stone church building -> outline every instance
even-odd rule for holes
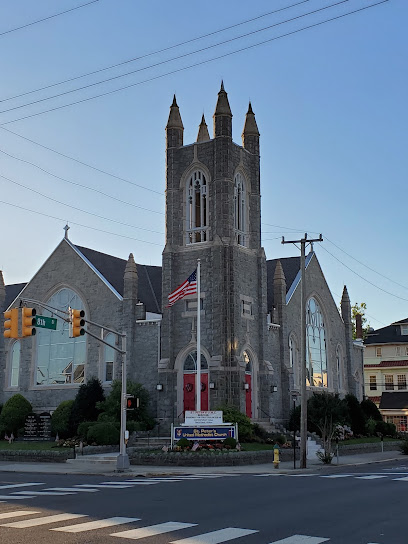
[[[167,309],[168,294],[190,276],[201,260],[201,294],[199,304],[201,320],[201,406],[203,410],[216,408],[226,403],[233,404],[253,419],[283,423],[288,419],[294,396],[300,389],[300,257],[267,260],[261,244],[261,213],[259,132],[251,104],[248,108],[240,146],[232,141],[232,115],[226,92],[221,84],[213,120],[213,134],[211,138],[203,115],[196,142],[185,145],[183,141],[183,125],[176,99],[172,103],[166,130],[166,237],[161,267],[136,264],[132,254],[125,260],[73,244],[67,233],[28,284],[6,285],[0,271],[0,310],[18,307],[21,300],[35,300],[66,312],[69,307],[85,310],[86,319],[127,335],[127,373],[129,379],[142,383],[149,390],[152,415],[161,420],[179,422],[184,411],[195,408],[196,337],[197,295],[189,295]],[[53,411],[61,401],[73,398],[80,384],[92,377],[98,377],[108,392],[112,381],[121,376],[121,357],[110,347],[98,341],[101,335],[109,345],[118,345],[117,335],[88,323],[86,328],[96,336],[69,337],[68,324],[59,318],[56,331],[37,327],[36,336],[16,340],[0,338],[0,404],[18,391],[30,400],[36,412]],[[306,259],[307,386],[309,391],[351,392],[361,399],[363,394],[363,357],[361,344],[352,341],[351,306],[346,287],[343,292],[340,312],[331,294],[315,253],[311,250]],[[54,315],[49,311],[30,303],[42,315]]]

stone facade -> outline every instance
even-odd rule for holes
[[[254,419],[285,423],[292,407],[292,394],[299,389],[299,360],[296,354],[300,343],[300,258],[267,261],[261,243],[261,222],[259,132],[251,104],[246,115],[241,147],[232,141],[232,115],[225,90],[221,85],[214,117],[214,132],[212,140],[203,116],[196,143],[183,145],[183,125],[176,99],[172,103],[166,131],[166,239],[163,255],[162,269],[135,264],[132,253],[127,261],[76,246],[66,236],[28,284],[21,286],[6,286],[0,274],[0,307],[18,306],[21,299],[31,299],[46,303],[53,294],[64,288],[72,290],[82,300],[87,319],[127,335],[127,373],[129,378],[142,384],[149,390],[152,414],[163,422],[179,421],[186,406],[186,374],[192,373],[191,356],[196,351],[197,327],[197,296],[191,294],[167,309],[168,294],[190,276],[200,258],[201,274],[201,352],[205,361],[206,389],[209,410],[227,403],[235,405]],[[362,348],[352,341],[350,300],[345,288],[339,313],[315,254],[312,250],[306,258],[306,296],[318,305],[324,324],[327,365],[325,389],[342,395],[351,392],[362,398]],[[0,336],[0,403],[19,391],[29,399],[36,411],[53,411],[60,402],[74,397],[80,382],[39,384],[36,371],[39,354],[36,337],[22,339],[19,367],[13,366],[15,343]],[[93,376],[100,378],[108,391],[111,384],[105,379],[105,346],[96,338],[86,335],[85,380]],[[111,379],[121,377],[121,358],[116,354]],[[100,337],[100,331],[89,324],[87,329]],[[323,388],[309,387],[310,392]]]

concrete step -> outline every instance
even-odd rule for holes
[[[106,454],[84,455],[77,454],[76,459],[68,459],[67,463],[78,465],[85,464],[89,464],[112,465],[116,465],[119,452],[113,452],[115,453]]]

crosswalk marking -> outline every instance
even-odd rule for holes
[[[153,478],[150,480],[152,483],[171,482],[178,482],[183,480],[179,478]],[[144,479],[131,479],[123,481],[131,483],[136,482],[140,482],[147,481]]]
[[[128,486],[127,483],[132,483],[132,487],[134,485],[153,485],[160,482],[152,481],[139,481],[133,480],[135,481],[126,480],[125,483],[126,487],[131,487],[131,485]],[[102,482],[101,485],[115,485],[115,487],[119,487],[123,485],[119,482]]]
[[[88,517],[86,515],[78,514],[58,514],[54,515],[46,516],[34,519],[2,524],[0,526],[12,528],[28,528],[48,524],[84,517]]]
[[[396,481],[408,481],[408,477],[403,477],[399,478],[394,478],[391,480]]]
[[[356,476],[355,479],[371,480],[376,479],[386,478],[388,476],[384,475],[369,475],[365,476]]]
[[[131,488],[133,486],[129,484],[125,485],[121,484],[114,485],[108,484],[102,485],[104,484],[78,484],[73,487],[78,488],[88,488],[117,489]]]
[[[9,495],[0,495],[0,499],[8,500],[11,499],[15,500],[22,499],[34,498],[34,496],[32,495],[23,496]]]
[[[293,536],[276,541],[270,544],[319,544],[323,542],[326,542],[330,539],[303,535],[293,535]]]
[[[73,492],[64,492],[44,491],[21,491],[17,492],[13,492],[12,494],[13,496],[17,495],[21,495],[26,497],[29,496],[56,496],[71,495],[75,493]]]
[[[54,531],[72,533],[76,533],[98,529],[110,527],[118,525],[140,521],[140,518],[116,517],[109,518],[95,521],[88,522],[57,528],[50,529]]]
[[[91,493],[100,491],[98,489],[88,488],[90,489],[84,488],[66,487],[56,487],[54,488],[48,488],[43,490],[46,491],[59,491],[78,492],[86,492]]]
[[[135,540],[166,533],[175,531],[195,526],[198,524],[183,523],[177,522],[167,522],[163,523],[140,528],[129,530],[111,534],[110,536],[133,539]]]
[[[217,544],[259,532],[260,531],[255,530],[251,530],[236,528],[226,528],[220,530],[202,534],[197,536],[174,541],[169,544]]]
[[[1,513],[0,514],[0,519],[5,519],[15,517],[20,517],[22,516],[42,513],[38,511],[26,510],[18,510],[16,511],[12,511]]]
[[[351,474],[334,474],[330,475],[320,476],[323,478],[335,479],[338,478],[344,478],[354,476]]]
[[[0,485],[0,490],[3,489],[7,489],[23,487],[28,487],[32,486],[45,485],[44,483],[39,483],[35,482],[37,483],[28,483],[14,484]]]
[[[307,474],[285,474],[285,476],[296,477],[309,477],[316,476],[319,474],[315,473],[311,473]]]

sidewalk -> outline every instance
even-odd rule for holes
[[[0,462],[0,472],[16,472],[20,473],[102,475],[128,476],[133,477],[137,476],[146,477],[183,474],[246,474],[269,473],[277,474],[318,472],[323,469],[337,468],[339,469],[352,466],[367,465],[393,460],[408,464],[408,458],[398,451],[381,452],[352,455],[340,457],[338,466],[336,456],[331,465],[325,465],[317,458],[307,460],[307,469],[299,470],[299,461],[296,462],[297,469],[293,470],[293,461],[280,463],[279,469],[275,469],[272,463],[242,466],[198,467],[147,466],[131,465],[128,471],[117,474],[114,459],[114,454],[112,454],[112,462],[105,464],[99,462],[101,457],[107,457],[99,455],[85,456],[77,463],[73,461],[65,463],[20,463]]]

